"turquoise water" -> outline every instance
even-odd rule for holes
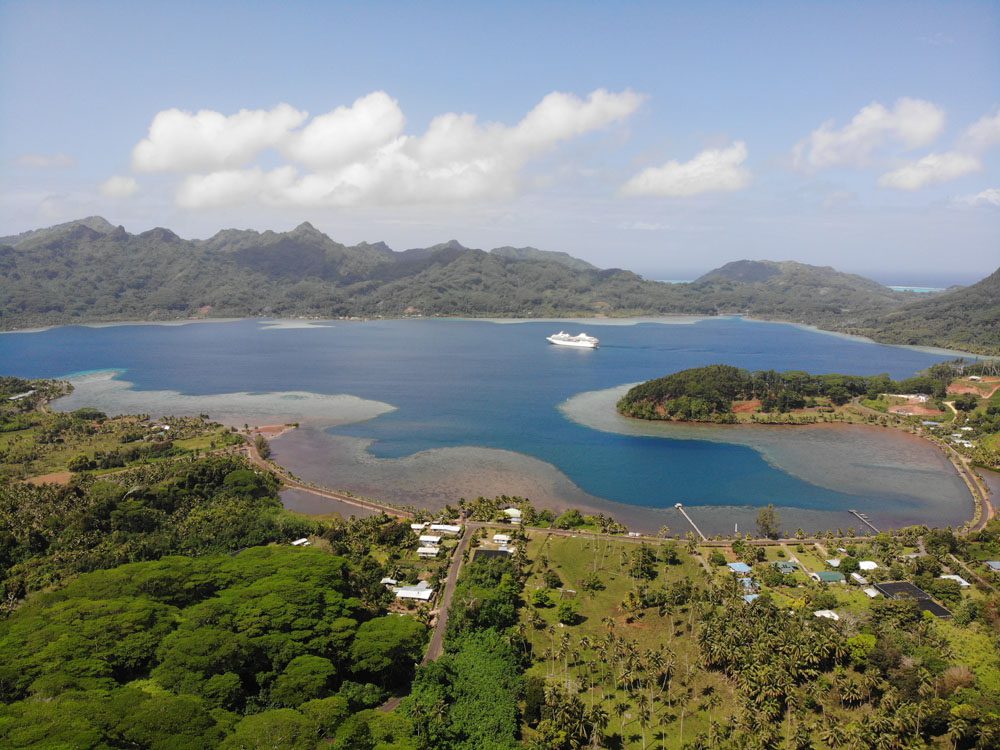
[[[945,357],[833,336],[785,325],[728,318],[678,324],[621,324],[431,320],[334,322],[320,326],[267,326],[257,320],[175,326],[129,325],[100,328],[74,327],[0,336],[0,372],[29,377],[51,377],[114,368],[133,386],[100,391],[81,388],[70,405],[89,399],[110,411],[130,409],[225,412],[235,421],[237,410],[256,411],[244,420],[259,423],[279,416],[337,425],[306,446],[307,433],[275,442],[276,454],[299,474],[399,500],[469,493],[517,478],[527,487],[544,482],[554,500],[584,497],[644,508],[664,508],[681,499],[688,505],[722,508],[771,504],[810,513],[843,513],[859,507],[889,525],[913,522],[956,523],[970,515],[965,489],[933,448],[901,441],[894,433],[762,432],[747,436],[723,432],[634,434],[594,424],[559,407],[573,397],[655,377],[685,368],[722,362],[752,369],[767,368],[907,376]],[[599,336],[602,348],[591,351],[550,346],[544,338],[560,328]],[[310,394],[351,395],[350,413],[336,419],[342,401],[315,398]],[[610,410],[610,405],[596,401],[590,410]],[[716,525],[732,525],[723,512]],[[915,468],[926,474],[914,483]],[[520,463],[509,452],[530,458]]]
[[[903,292],[926,293],[931,293],[944,291],[944,288],[934,287],[906,286],[889,286],[889,288],[895,291]]]

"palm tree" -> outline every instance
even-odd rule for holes
[[[609,723],[609,716],[602,706],[598,706],[591,709],[588,715],[588,721],[591,727],[590,742],[592,747],[597,747],[599,742],[603,742],[605,732]]]

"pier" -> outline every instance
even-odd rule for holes
[[[848,511],[874,531],[876,533],[880,533],[880,530],[870,522],[867,518],[866,514],[863,514],[853,509],[851,509]]]
[[[681,513],[701,539],[703,541],[707,541],[707,537],[698,527],[693,520],[684,509],[681,503],[676,503],[674,507]]]

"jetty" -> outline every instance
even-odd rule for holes
[[[869,521],[867,515],[853,509],[850,509],[849,512],[860,520],[876,533],[880,533],[880,530]]]
[[[703,541],[707,541],[707,537],[698,527],[693,520],[684,509],[681,503],[677,502],[674,507],[681,513],[701,539]]]

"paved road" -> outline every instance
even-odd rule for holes
[[[443,651],[443,645],[451,604],[465,552],[468,547],[474,532],[479,524],[467,524],[462,537],[454,551],[449,569],[438,605],[438,618],[422,663],[426,664],[439,658]]]

